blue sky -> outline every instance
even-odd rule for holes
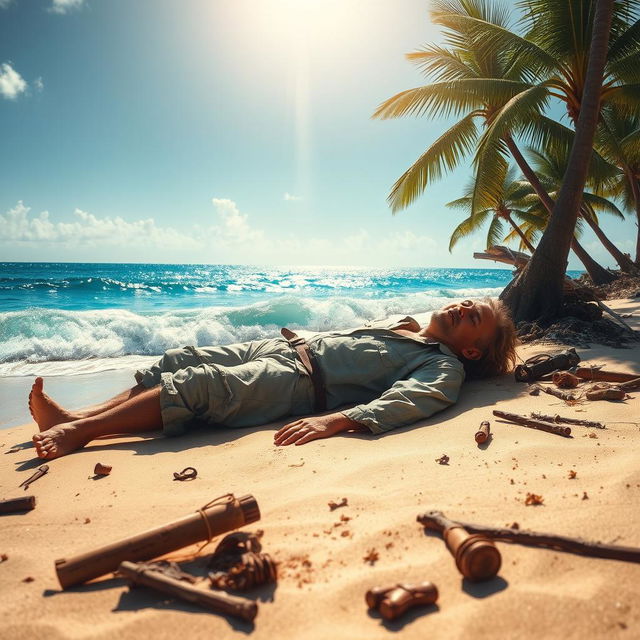
[[[0,0],[0,260],[170,262],[486,267],[492,263],[474,261],[471,254],[485,246],[482,233],[458,244],[451,255],[447,250],[450,232],[461,219],[444,204],[458,196],[470,173],[466,166],[433,186],[412,206],[393,217],[385,200],[393,182],[447,126],[446,120],[409,119],[377,121],[369,119],[378,103],[404,89],[426,83],[404,54],[438,39],[438,29],[429,23],[428,0]],[[605,222],[604,229],[624,251],[633,251],[634,224]],[[588,229],[583,243],[604,265],[614,266]]]

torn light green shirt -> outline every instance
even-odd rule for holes
[[[377,323],[348,332],[325,333],[306,340],[318,357],[325,381],[328,409],[336,409],[342,405],[357,403],[354,407],[340,411],[347,417],[366,426],[372,433],[379,434],[423,419],[456,403],[464,377],[463,365],[449,348],[439,343],[410,338],[394,332],[388,327],[398,325],[387,320],[383,323]]]

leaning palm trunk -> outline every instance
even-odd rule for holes
[[[640,268],[640,186],[637,179],[632,175],[629,176],[636,210],[637,222],[637,232],[636,247],[635,264]]]
[[[541,183],[538,177],[519,150],[513,139],[509,135],[505,140],[508,148],[514,159],[534,190],[536,194],[551,216],[555,203],[544,187]],[[598,285],[610,282],[615,278],[584,250],[574,237],[571,245],[593,282]],[[530,249],[533,255],[534,250]]]
[[[637,274],[638,270],[629,256],[626,255],[622,252],[611,242],[602,229],[589,214],[581,216],[587,223],[604,246],[618,264],[620,268],[624,273],[633,274]]]
[[[524,246],[533,254],[536,248],[534,247],[521,229],[512,218],[508,212],[504,217],[509,223],[520,238]]]
[[[505,290],[502,295],[516,322],[544,318],[549,319],[557,316],[563,300],[563,285],[569,250],[572,242],[593,147],[593,141],[599,115],[600,97],[613,9],[613,0],[597,0],[582,102],[574,139],[563,185],[547,226],[531,260],[521,273],[514,285]]]
[[[615,280],[616,276],[601,266],[598,262],[593,259],[587,251],[578,241],[574,236],[571,242],[571,247],[576,255],[582,263],[592,281],[596,285],[602,285],[607,284]]]

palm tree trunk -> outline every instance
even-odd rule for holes
[[[618,264],[621,270],[625,273],[636,273],[638,271],[633,262],[630,258],[619,250],[615,245],[606,235],[602,229],[588,213],[582,213],[582,217],[591,228],[607,250]]]
[[[584,266],[590,278],[595,285],[600,285],[607,284],[615,280],[616,276],[604,268],[596,261],[595,261],[574,236],[571,242],[571,247]]]
[[[511,136],[506,136],[504,140],[512,156],[527,179],[545,207],[551,215],[555,203],[548,194],[535,173],[519,150]]]
[[[637,230],[636,247],[635,264],[640,268],[640,186],[634,175],[629,176],[636,209],[637,221]]]
[[[522,271],[516,283],[502,294],[516,322],[542,318],[547,320],[557,316],[563,300],[563,283],[567,265],[567,258],[572,241],[592,152],[594,136],[598,120],[604,67],[608,48],[609,34],[614,4],[613,0],[596,0],[592,34],[582,102],[573,144],[562,186],[548,224],[532,258]]]
[[[555,203],[539,180],[535,173],[519,150],[512,138],[509,135],[505,140],[508,148],[514,159],[547,210],[552,213]],[[613,280],[615,278],[594,259],[578,244],[578,249],[576,250],[572,240],[571,246],[595,284],[604,284]],[[533,255],[534,250],[530,249]]]
[[[505,218],[511,225],[514,230],[519,236],[524,244],[533,255],[535,249],[526,236],[515,222],[511,217],[509,213],[506,213],[504,216]]]

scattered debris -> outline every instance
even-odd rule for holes
[[[550,386],[542,386],[535,384],[533,388],[537,387],[541,391],[558,398],[566,402],[570,406],[578,402],[579,398],[573,394],[568,392],[563,392],[556,389]]]
[[[309,584],[313,582],[313,565],[307,553],[303,555],[293,556],[278,565],[278,570],[282,577],[293,578],[297,583],[297,588],[302,588],[305,584]]]
[[[1,554],[0,555],[0,562],[4,562],[8,560],[8,555],[4,553],[3,553]]]
[[[626,396],[626,392],[619,386],[604,382],[600,382],[591,386],[586,392],[587,399],[592,400],[608,400],[617,401],[624,400]]]
[[[304,460],[297,464],[291,464],[287,466],[290,467],[296,467],[296,468],[304,466],[305,462]]]
[[[256,602],[248,600],[217,591],[207,591],[168,576],[156,570],[150,570],[143,565],[127,561],[122,561],[118,567],[118,574],[124,577],[133,585],[142,585],[163,593],[194,603],[213,611],[228,615],[233,615],[248,621],[255,619],[258,611],[258,606]]]
[[[577,476],[577,472],[574,470],[569,470],[568,474],[568,478],[571,479],[575,479]]]
[[[553,373],[552,380],[555,385],[560,388],[570,389],[571,388],[576,388],[580,382],[580,380],[578,377],[567,371],[561,371]]]
[[[196,478],[198,473],[194,467],[188,467],[179,472],[174,472],[173,474],[174,480],[183,481],[188,480],[192,480]]]
[[[376,550],[375,548],[368,549],[366,554],[363,558],[363,560],[371,565],[375,564],[375,562],[379,560],[379,554]]]
[[[435,459],[435,462],[442,465],[448,465],[450,459],[448,455],[446,454],[442,454],[442,456],[438,458]]]
[[[330,501],[328,504],[330,511],[332,511],[336,509],[341,507],[348,506],[348,501],[346,497],[343,497],[340,502]]]
[[[91,523],[91,519],[87,517],[86,517],[84,521],[84,524],[88,524]]]
[[[525,506],[534,506],[543,505],[545,499],[540,495],[528,492],[525,501]]]
[[[563,426],[531,418],[517,414],[495,410],[492,411],[494,415],[503,419],[510,423],[514,423],[526,427],[536,429],[565,437],[570,437],[571,432],[571,428],[567,426]]]
[[[533,412],[529,415],[534,419],[557,423],[565,423],[601,429],[606,429],[605,425],[599,422],[584,420],[573,418],[563,417],[557,414],[553,416],[543,414],[539,412]]]
[[[583,491],[583,493],[582,500],[586,500],[590,498],[589,497],[586,491]]]
[[[4,500],[0,500],[0,513],[13,513],[23,511],[28,511],[34,509],[36,504],[36,500],[35,496],[25,496],[23,497]]]
[[[25,492],[28,489],[30,484],[31,484],[44,475],[49,471],[49,467],[46,464],[39,467],[37,471],[19,485],[19,487],[24,487]]]
[[[21,581],[25,583],[30,583],[36,580],[35,579],[35,578],[31,576],[27,576]]]
[[[380,613],[381,617],[388,621],[394,620],[404,614],[408,609],[418,606],[432,605],[438,600],[438,590],[436,586],[428,581],[418,584],[400,584],[384,587],[376,587],[367,591],[365,598],[367,605]]]
[[[100,463],[97,463],[94,468],[94,475],[97,476],[105,476],[110,474],[112,469],[112,466],[108,465],[104,465]]]
[[[481,444],[487,441],[491,435],[490,430],[490,421],[482,421],[479,430],[475,434],[474,438],[476,443]]]

